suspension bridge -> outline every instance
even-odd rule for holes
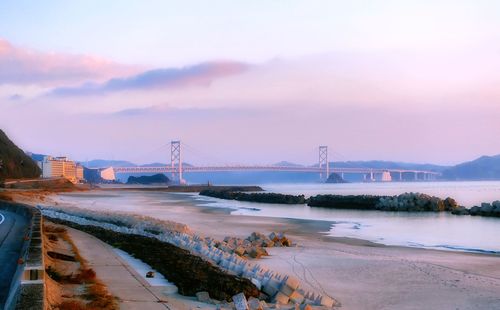
[[[319,174],[320,179],[326,179],[332,173],[337,173],[343,178],[345,174],[362,174],[365,181],[375,181],[377,175],[381,181],[391,181],[396,180],[403,181],[403,175],[412,174],[414,180],[434,180],[441,174],[437,172],[426,170],[367,168],[353,168],[331,167],[328,160],[328,146],[319,146],[318,151],[318,164],[313,166],[277,165],[239,165],[235,164],[229,165],[207,165],[199,166],[187,165],[183,163],[183,154],[181,146],[181,141],[171,141],[170,146],[170,165],[161,166],[119,167],[112,167],[115,173],[133,174],[146,173],[162,173],[171,174],[174,181],[181,184],[184,183],[183,174],[186,173],[211,172],[255,171],[262,172],[292,172],[315,173]]]

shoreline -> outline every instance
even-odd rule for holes
[[[411,246],[386,244],[366,239],[351,237],[326,235],[332,225],[339,222],[328,220],[306,219],[302,219],[287,217],[277,217],[254,215],[245,215],[231,214],[236,208],[206,206],[212,203],[211,201],[201,201],[194,198],[193,192],[167,192],[171,195],[181,199],[175,203],[196,213],[212,215],[224,215],[237,218],[241,217],[240,221],[256,222],[252,218],[257,218],[272,222],[285,222],[280,224],[282,226],[291,226],[304,225],[301,230],[291,231],[295,234],[300,235],[314,234],[322,240],[326,242],[334,242],[347,245],[355,245],[373,247],[380,247],[445,252],[484,255],[496,257],[500,257],[500,251],[494,251],[478,249],[460,248],[434,248],[422,246]],[[77,189],[73,191],[53,192],[54,193],[34,191],[35,196],[27,195],[23,195],[23,191],[12,191],[22,195],[12,197],[16,201],[33,205],[47,203],[46,198],[50,201],[52,196],[69,195],[77,197],[86,197],[90,194],[95,198],[103,198],[111,196],[109,192],[117,191],[117,197],[120,191],[129,192],[137,191],[156,192],[155,188],[129,188],[107,188]],[[308,227],[311,229],[304,231],[303,227]],[[101,194],[94,194],[101,191],[105,192]],[[55,205],[61,203],[55,200]],[[180,223],[185,224],[183,221],[177,221]]]
[[[205,206],[200,201],[201,206],[194,206],[193,197],[184,193],[176,194],[151,193],[153,199],[172,199],[150,204],[140,210],[127,210],[126,206],[116,202],[123,211],[186,224],[195,232],[222,240],[225,236],[246,237],[253,231],[267,233],[273,231],[282,231],[298,246],[287,248],[267,248],[270,256],[254,261],[277,272],[294,276],[300,279],[306,289],[322,292],[332,296],[342,304],[342,309],[413,309],[424,300],[426,308],[455,309],[490,309],[500,306],[500,271],[497,266],[500,262],[498,255],[383,245],[360,239],[326,236],[325,232],[329,231],[330,221],[303,220],[228,214],[229,210]],[[85,204],[81,200],[61,199],[56,195],[45,198],[41,203],[47,205],[55,205],[60,208],[70,204],[99,211],[108,206]],[[124,192],[117,192],[112,196],[110,192],[106,192],[107,197],[122,197]],[[85,192],[76,195],[88,195],[96,192]],[[125,197],[125,201],[130,204],[134,202]]]

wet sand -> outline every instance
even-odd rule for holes
[[[270,256],[260,260],[262,264],[282,273],[292,274],[300,278],[304,287],[330,295],[342,303],[342,309],[500,309],[500,256],[391,246],[385,246],[362,240],[330,237],[325,234],[330,228],[330,221],[318,221],[230,215],[227,209],[218,209],[194,205],[192,198],[186,195],[174,196],[176,201],[167,205],[159,203],[149,203],[147,207],[132,212],[187,224],[197,233],[221,239],[225,236],[247,237],[253,231],[267,233],[274,231],[284,231],[298,246],[289,248],[269,248]],[[90,205],[79,205],[80,207],[95,208]],[[57,197],[51,198],[59,201],[59,206],[63,205]]]

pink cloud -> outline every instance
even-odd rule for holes
[[[86,79],[103,80],[115,76],[120,76],[129,75],[137,72],[139,68],[131,66],[122,65],[108,60],[86,55],[76,55],[57,53],[47,53],[15,46],[9,42],[0,38],[0,84],[35,84],[44,85],[69,84],[80,83]]]

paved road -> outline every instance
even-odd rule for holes
[[[23,241],[23,233],[29,222],[23,217],[17,214],[1,210],[0,211],[0,309],[2,309],[8,295],[11,281],[16,269]]]

